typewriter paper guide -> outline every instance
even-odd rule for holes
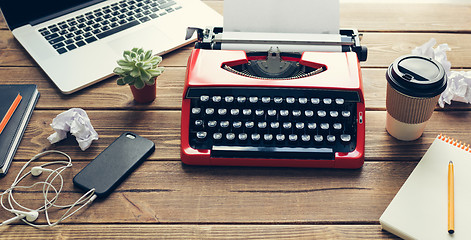
[[[224,32],[255,32],[284,33],[339,34],[339,0],[291,0],[287,1],[267,0],[224,0]]]

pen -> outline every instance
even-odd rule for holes
[[[454,229],[454,168],[453,163],[451,160],[448,165],[448,232],[449,234],[453,234],[455,230]]]

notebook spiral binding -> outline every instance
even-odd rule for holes
[[[462,141],[459,141],[449,137],[445,135],[440,134],[437,138],[447,143],[449,143],[453,145],[453,146],[457,146],[457,147],[462,149],[471,153],[471,149],[470,144],[463,143]]]

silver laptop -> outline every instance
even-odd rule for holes
[[[14,36],[35,60],[60,90],[63,94],[69,94],[81,89],[106,78],[112,76],[112,70],[117,66],[116,61],[122,57],[122,52],[137,47],[152,49],[155,54],[163,54],[189,43],[195,39],[185,40],[186,28],[190,26],[195,27],[222,26],[222,16],[198,0],[40,0],[0,0],[0,7],[6,21]]]

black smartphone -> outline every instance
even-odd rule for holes
[[[99,199],[108,195],[141,163],[155,151],[155,144],[151,141],[136,134],[131,132],[125,132],[120,136],[93,160],[74,177],[73,182],[75,186],[87,191],[95,187],[95,193]]]

